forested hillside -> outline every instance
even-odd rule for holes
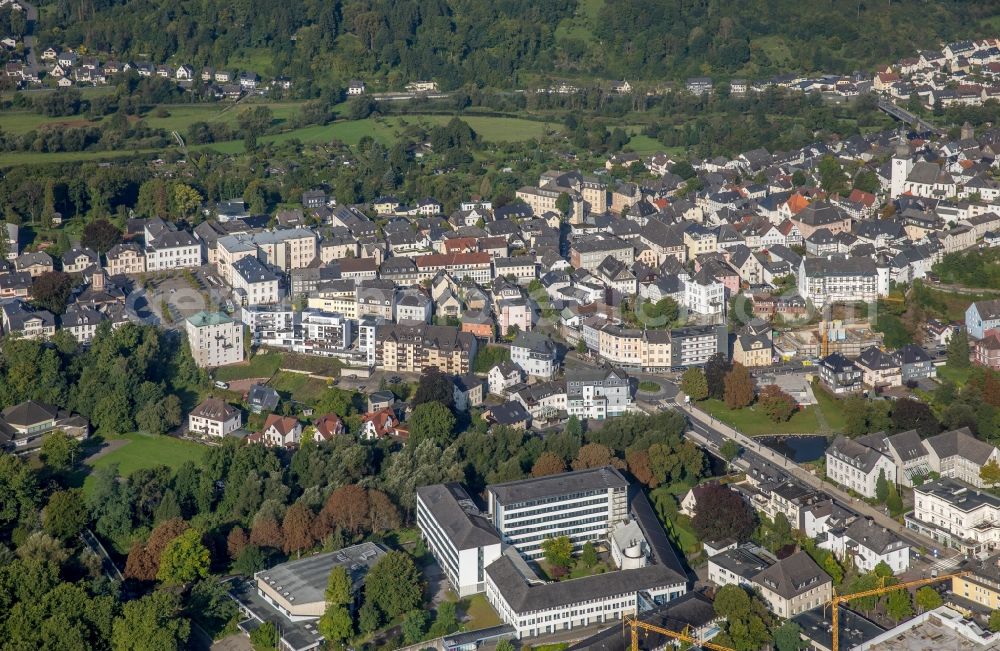
[[[341,87],[354,76],[393,89],[412,79],[433,78],[447,88],[468,84],[502,87],[527,84],[524,74],[614,77],[648,80],[676,79],[698,74],[762,76],[795,71],[847,72],[894,60],[945,40],[995,34],[1000,28],[1000,4],[993,0],[878,0],[802,2],[798,0],[292,0],[277,2],[238,0],[49,0],[42,2],[42,44],[60,43],[133,59],[250,69],[266,75],[288,75],[314,92]]]

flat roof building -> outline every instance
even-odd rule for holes
[[[324,640],[314,625],[326,609],[325,592],[331,571],[337,566],[346,567],[352,582],[352,595],[358,593],[368,572],[387,551],[379,545],[368,541],[339,550],[290,561],[256,573],[252,581],[242,581],[234,585],[230,592],[246,619],[238,625],[247,634],[265,622],[273,623],[280,633],[279,648],[288,651],[303,651],[319,648]]]

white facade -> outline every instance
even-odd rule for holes
[[[460,598],[485,591],[485,567],[499,558],[501,553],[501,544],[499,536],[489,530],[489,525],[473,504],[467,493],[459,484],[451,484],[423,487],[417,490],[417,524],[428,547],[438,561]],[[440,520],[435,517],[435,512],[440,516]]]
[[[189,414],[188,425],[189,431],[219,438],[239,429],[242,425],[242,417],[239,410],[227,406],[221,400],[209,399]]]
[[[591,626],[620,620],[623,616],[636,613],[639,607],[637,590],[632,590],[595,599],[582,592],[579,602],[564,604],[550,608],[522,613],[515,611],[491,578],[487,575],[486,588],[486,597],[504,622],[513,626],[517,638],[534,637],[585,626]],[[678,598],[687,592],[686,583],[666,585],[643,591],[652,598],[667,601]]]
[[[557,477],[525,480],[491,486],[488,490],[488,513],[493,525],[506,541],[528,558],[540,558],[543,554],[540,544],[549,537],[568,536],[576,548],[589,541],[604,540],[613,527],[627,517],[627,482],[619,473],[608,468],[576,472],[576,485],[571,489],[563,487],[550,492],[544,485],[558,481]]]
[[[222,313],[213,313],[199,312],[186,320],[186,331],[192,354],[197,365],[202,368],[223,366],[242,362],[244,358],[243,339],[243,325]]]
[[[876,497],[876,487],[880,473],[883,472],[887,481],[892,482],[896,475],[895,465],[892,460],[885,456],[880,456],[874,464],[867,468],[828,451],[826,457],[826,473],[829,478],[844,487],[852,490],[866,497]]]
[[[843,561],[850,560],[860,572],[872,572],[878,564],[883,562],[891,568],[894,574],[898,575],[909,568],[910,548],[904,541],[870,521],[858,519],[843,531],[829,532],[825,541],[820,542],[819,546],[829,550],[839,559]]]

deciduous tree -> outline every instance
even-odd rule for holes
[[[354,484],[350,484],[336,489],[329,497],[323,507],[317,520],[317,538],[322,538],[329,534],[336,525],[351,535],[357,535],[367,531],[370,525],[369,518],[370,506],[367,493],[363,487]]]
[[[543,452],[536,460],[532,467],[531,473],[533,477],[542,477],[562,473],[566,471],[566,466],[564,460],[551,452]]]
[[[283,550],[287,553],[294,553],[303,551],[313,546],[314,542],[312,531],[314,515],[311,509],[300,501],[287,508],[282,524]]]
[[[739,409],[750,405],[754,398],[754,384],[749,372],[743,365],[737,362],[733,364],[732,369],[726,374],[724,382],[724,397],[726,405],[731,409]]]
[[[249,541],[246,533],[241,527],[235,526],[229,533],[227,537],[227,552],[231,561],[235,561],[246,547]]]
[[[581,447],[576,458],[572,464],[573,470],[579,470],[600,467],[610,465],[617,467],[622,467],[621,460],[615,457],[611,449],[604,445],[597,443],[590,443]]]
[[[452,442],[456,419],[451,410],[440,402],[425,402],[415,407],[408,421],[410,429],[410,443],[418,445],[420,441],[431,440],[444,448]]]
[[[59,315],[65,311],[66,305],[75,283],[71,276],[61,271],[49,271],[41,274],[32,281],[31,291],[33,304],[54,314]]]
[[[569,568],[572,564],[572,560],[573,544],[569,537],[565,536],[551,537],[544,540],[541,546],[546,560],[554,567],[565,569]]]
[[[113,651],[172,651],[185,648],[190,631],[190,622],[180,615],[180,601],[178,596],[169,592],[157,591],[151,594],[126,603],[122,610],[122,614],[114,620],[111,637],[111,644]]]
[[[708,397],[709,393],[708,385],[705,374],[701,369],[693,367],[686,370],[682,376],[680,388],[682,392],[692,400],[697,401],[703,400]]]
[[[44,511],[44,525],[45,531],[53,536],[62,540],[68,540],[77,536],[89,520],[82,490],[78,489],[71,489],[66,491],[57,491],[52,494]]]
[[[731,369],[731,364],[724,354],[720,352],[710,357],[706,363],[704,372],[707,384],[709,397],[714,399],[723,400],[725,393],[725,378]]]
[[[931,586],[923,586],[916,591],[915,600],[917,606],[921,612],[935,609],[939,607],[943,604],[943,600],[940,594]]]
[[[987,463],[982,466],[980,472],[980,477],[987,486],[994,486],[1000,482],[1000,466],[995,459],[990,459]]]
[[[93,249],[100,254],[104,254],[122,240],[122,232],[114,225],[106,219],[97,219],[84,226],[81,238],[81,242],[82,246]]]
[[[421,605],[422,586],[419,573],[410,556],[400,551],[390,551],[376,562],[366,576],[365,585],[365,599],[370,602],[386,617],[390,619]]]
[[[202,541],[201,533],[194,529],[188,529],[168,543],[162,552],[157,573],[157,578],[167,584],[184,584],[199,578],[205,578],[209,575],[210,559],[209,551]]]
[[[762,388],[758,396],[758,404],[767,414],[770,419],[776,423],[787,421],[795,411],[797,405],[795,399],[776,385],[772,384]]]
[[[741,542],[748,541],[757,525],[757,516],[753,508],[743,500],[741,496],[724,485],[710,484],[703,487],[698,497],[695,516],[692,521],[692,526],[701,540],[718,540],[729,537]]]

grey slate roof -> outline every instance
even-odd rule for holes
[[[927,451],[916,430],[910,430],[893,435],[887,439],[887,443],[895,452],[904,463],[927,455]]]
[[[816,587],[833,580],[803,551],[798,551],[790,556],[777,562],[759,573],[753,579],[754,583],[765,586],[783,598],[790,599]]]
[[[991,445],[974,437],[967,426],[959,429],[942,433],[931,437],[926,440],[926,444],[935,451],[939,458],[945,458],[955,456],[959,456],[981,465],[985,464],[995,448]]]
[[[590,469],[538,478],[534,478],[492,485],[487,487],[498,503],[507,505],[537,500],[585,491],[618,488],[627,490],[629,483],[618,470],[609,466]]]
[[[500,543],[500,536],[481,513],[463,487],[455,481],[450,483],[425,486],[417,488],[418,498],[431,512],[438,524],[443,530],[457,550],[462,550]]]

